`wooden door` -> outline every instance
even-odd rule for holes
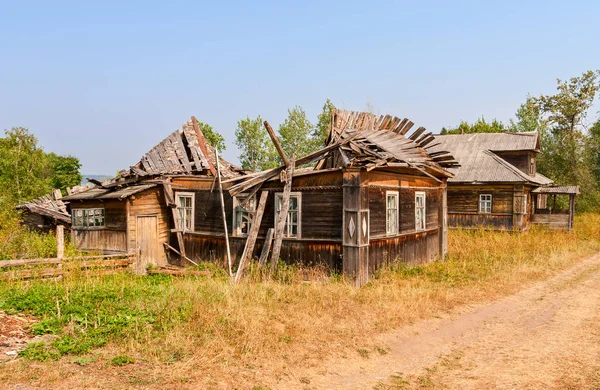
[[[136,274],[146,274],[147,268],[149,264],[156,265],[158,262],[159,252],[158,243],[158,218],[154,215],[149,216],[137,216],[136,233],[136,245],[138,255],[136,265]]]

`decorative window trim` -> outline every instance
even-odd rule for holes
[[[492,194],[479,194],[479,201],[478,205],[479,213],[482,214],[491,214],[493,211],[493,198]],[[489,212],[487,206],[489,203]],[[489,197],[489,199],[485,199],[485,197]],[[484,207],[481,206],[484,205]]]
[[[191,216],[190,227],[188,230],[185,226],[185,224],[181,217],[181,212],[180,215],[180,224],[182,225],[175,228],[180,229],[183,231],[189,231],[194,232],[195,208],[195,192],[180,192],[178,191],[175,193],[177,209],[181,210],[179,199],[183,197],[191,197]]]
[[[297,235],[295,236],[284,235],[283,238],[296,239],[300,239],[302,236],[302,192],[290,192],[290,198],[295,196],[298,200],[298,210]],[[283,198],[283,194],[284,193],[280,192],[275,193],[274,201],[274,226],[278,225],[277,224],[277,217],[278,199]],[[288,222],[286,216],[286,225]],[[288,213],[289,216],[289,210]]]
[[[399,230],[398,228],[399,224],[399,191],[386,191],[385,194],[386,224],[386,235],[390,236],[397,235]],[[395,225],[392,230],[391,228],[389,219],[390,215],[388,207],[388,200],[391,196],[395,198]]]
[[[528,194],[526,193],[524,193],[523,198],[523,213],[526,214],[528,213]]]
[[[244,213],[253,214],[251,219],[249,219],[250,222],[248,228],[249,232],[255,214],[256,208],[256,194],[252,196],[254,199],[254,209],[246,211],[237,210],[237,207],[248,197],[249,193],[243,193],[237,195],[233,197],[232,227],[232,236],[239,237],[247,237],[248,233],[241,233],[241,227],[238,223],[238,213]]]
[[[418,191],[416,192],[415,193],[415,230],[418,231],[424,231],[427,229],[426,210],[426,193],[422,191]],[[421,228],[419,225],[420,225],[418,218],[417,198],[419,198],[420,197],[424,198],[423,199],[423,203],[422,210],[423,208],[422,220],[422,224]]]
[[[105,208],[101,207],[97,207],[93,208],[72,208],[72,226],[77,228],[100,227],[105,227]],[[94,216],[94,224],[92,225],[89,224],[89,217],[90,215]]]

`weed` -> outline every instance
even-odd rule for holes
[[[369,358],[369,351],[365,349],[358,349],[356,350],[359,355],[364,358]]]
[[[29,343],[25,349],[19,352],[19,356],[29,360],[40,361],[40,362],[56,360],[60,358],[60,354],[50,346],[46,345],[43,341],[39,342],[35,342]]]
[[[120,355],[118,356],[117,356],[111,360],[111,364],[115,366],[124,366],[126,365],[135,363],[134,359],[128,356],[124,355]]]
[[[78,357],[71,359],[71,363],[76,364],[80,366],[86,366],[89,364],[96,362],[99,359],[96,357],[89,357],[83,356],[85,357]]]

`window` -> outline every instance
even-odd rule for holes
[[[190,193],[178,192],[176,194],[177,204],[177,208],[179,211],[180,227],[185,231],[193,231],[194,209],[194,194]]]
[[[415,228],[417,231],[426,229],[426,198],[424,192],[415,192],[415,219],[416,221]]]
[[[72,225],[75,227],[83,227],[104,226],[105,222],[104,215],[105,217],[105,212],[104,208],[92,208],[82,209],[78,208],[72,210]]]
[[[301,206],[301,193],[291,193],[290,196],[289,208],[283,235],[285,237],[291,237],[296,238],[300,237],[300,228]],[[282,205],[283,199],[283,194],[281,193],[276,194],[275,211],[275,225],[277,222],[277,216]]]
[[[527,194],[524,194],[523,199],[523,213],[527,214],[528,213],[528,209]]]
[[[490,194],[480,194],[479,197],[479,213],[492,213],[492,195]]]
[[[537,208],[540,209],[546,209],[547,207],[547,194],[538,194],[537,197]]]
[[[389,235],[393,235],[397,234],[398,230],[398,191],[386,191],[386,233]]]
[[[256,196],[252,196],[245,205],[242,205],[247,198],[247,194],[242,194],[234,197],[233,204],[234,211],[233,220],[233,235],[238,236],[244,236],[248,234],[250,230],[256,209]]]

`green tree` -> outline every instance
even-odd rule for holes
[[[336,108],[333,104],[330,99],[327,99],[323,106],[322,111],[317,118],[317,123],[313,130],[312,137],[314,141],[315,149],[318,149],[324,146],[325,141],[328,135],[331,122],[332,118],[332,111]]]
[[[596,150],[595,128],[588,132],[586,120],[589,111],[600,88],[598,81],[599,71],[586,71],[579,77],[574,77],[567,80],[557,80],[557,93],[550,95],[542,95],[534,99],[541,112],[542,117],[548,124],[549,130],[543,135],[544,153],[538,158],[540,171],[547,175],[559,184],[578,184],[581,189],[581,196],[578,202],[578,210],[584,210],[595,208],[600,200],[597,177],[593,172],[597,161],[595,156]]]
[[[73,187],[80,184],[82,179],[82,176],[80,172],[81,164],[78,158],[71,156],[61,156],[52,152],[47,154],[48,161],[51,173],[50,180],[50,185],[52,188],[59,189],[65,194],[67,187]]]
[[[211,126],[198,120],[197,121],[199,128],[206,139],[208,143],[220,152],[224,151],[226,148],[225,140],[223,136],[218,132],[214,130],[212,126]]]
[[[440,134],[444,135],[447,134],[456,134],[479,133],[500,133],[504,132],[508,130],[504,124],[496,119],[492,120],[492,122],[487,122],[483,116],[477,119],[476,123],[470,124],[466,121],[462,121],[458,126],[451,128],[442,127]]]
[[[259,116],[253,119],[248,117],[239,121],[235,132],[236,140],[236,144],[241,152],[239,158],[243,168],[253,171],[258,171],[271,168],[278,164],[275,156],[276,152],[268,134],[264,127],[262,118]]]
[[[281,144],[283,149],[287,156],[294,154],[298,157],[307,155],[314,151],[315,147],[315,143],[311,135],[314,132],[312,123],[309,121],[303,108],[299,106],[293,108],[288,110],[288,116],[280,126],[278,131]]]
[[[4,207],[14,206],[20,200],[28,200],[49,193],[51,188],[48,178],[51,174],[47,157],[42,148],[38,146],[38,142],[35,136],[30,133],[27,128],[16,127],[5,131],[5,137],[0,138],[0,196]]]

